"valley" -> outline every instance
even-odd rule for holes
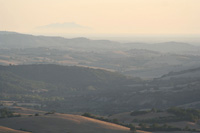
[[[151,133],[149,132],[162,133],[168,131],[176,133],[181,132],[199,132],[200,129],[199,124],[200,117],[198,113],[200,108],[200,57],[199,52],[200,48],[186,43],[176,42],[166,42],[158,44],[132,43],[122,43],[105,40],[92,40],[85,38],[76,38],[70,39],[59,37],[37,36],[22,34],[11,32],[1,32],[0,37],[0,109],[7,108],[17,114],[0,118],[0,131],[17,133],[30,132],[39,133],[52,132],[61,133],[65,132],[88,133],[92,132],[119,133],[138,132]],[[181,117],[170,112],[173,107],[180,112],[184,112]],[[133,117],[134,112],[139,113]]]

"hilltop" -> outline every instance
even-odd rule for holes
[[[18,113],[22,113],[20,117],[6,118],[0,118],[0,125],[4,126],[6,127],[0,127],[0,130],[7,132],[12,131],[15,133],[14,131],[17,130],[22,130],[20,131],[16,131],[16,133],[24,133],[26,132],[21,132],[24,131],[36,133],[61,133],[65,132],[69,133],[73,132],[78,133],[94,133],[92,132],[99,133],[103,133],[101,132],[108,133],[130,133],[129,128],[125,127],[115,124],[89,118],[78,115],[65,114],[55,113],[51,113],[34,110],[23,108],[17,108],[13,107],[9,109],[16,111],[14,112]],[[4,128],[8,127],[13,129]],[[34,115],[37,114],[39,115]]]

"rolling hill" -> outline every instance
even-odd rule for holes
[[[1,126],[0,127],[0,132],[3,133],[31,133],[29,132],[28,132],[16,130],[9,128]]]
[[[36,102],[36,105],[45,110],[55,110],[62,112],[85,112],[89,111],[102,113],[108,111],[105,106],[105,100],[103,100],[106,95],[110,95],[114,91],[121,90],[121,88],[126,88],[126,85],[131,84],[143,82],[140,78],[131,78],[120,74],[99,69],[94,69],[82,67],[70,66],[48,65],[39,65],[30,65],[8,66],[0,66],[0,82],[1,100],[14,100],[18,102],[27,103],[34,103],[33,107]],[[99,103],[98,105],[95,103]]]
[[[81,37],[77,38],[72,38],[70,39],[61,37],[53,36],[37,36],[26,34],[22,34],[14,32],[9,32],[1,31],[0,34],[0,47],[3,48],[33,48],[42,47],[55,48],[66,49],[70,49],[75,51],[80,49],[89,50],[94,50],[99,48],[108,49],[112,49],[116,47],[116,45],[120,46],[121,48],[121,44],[117,42],[106,40],[92,40],[85,38]]]
[[[125,50],[132,49],[143,49],[156,51],[165,52],[172,52],[174,53],[188,51],[196,51],[200,50],[200,48],[186,43],[178,42],[167,42],[155,44],[135,43],[134,42],[128,43],[121,43],[113,41],[105,40],[92,40],[85,38],[82,37],[69,39],[67,38],[52,36],[37,36],[25,34],[15,33],[17,32],[12,32],[0,31],[0,47],[5,48],[26,48],[47,47],[51,47],[55,48],[60,47],[61,49],[66,48],[68,49],[71,48],[75,50],[77,48],[87,50],[92,50],[96,51],[97,49],[100,50],[111,50],[121,49]]]
[[[35,116],[29,117],[24,117],[8,119],[0,119],[0,125],[6,126],[15,129],[22,129],[25,131],[31,131],[34,133],[60,133],[67,132],[86,133],[90,133],[94,132],[99,133],[105,132],[106,133],[127,133],[129,132],[129,128],[124,127],[114,124],[100,121],[75,115],[60,114],[56,114],[54,115],[43,116],[33,117]]]
[[[198,46],[194,46],[190,44],[179,42],[165,42],[157,44],[131,43],[121,43],[113,41],[105,40],[93,40],[81,37],[77,38],[68,38],[48,36],[37,36],[12,32],[0,32],[0,65],[7,65],[11,64],[15,65],[26,64],[55,64],[66,65],[75,66],[73,65],[95,68],[102,68],[108,70],[117,71],[129,76],[145,78],[151,78],[159,77],[171,71],[177,71],[200,66],[200,62],[199,53],[200,49]]]
[[[69,66],[65,66],[49,64],[37,64],[35,65],[17,65],[5,67],[6,66],[0,66],[0,70],[4,71],[8,71],[26,79],[41,81],[48,83],[55,84],[63,84],[67,86],[73,87],[78,86],[84,87],[85,85],[98,84],[125,84],[129,82],[132,82],[134,78],[130,78],[121,74],[114,72],[107,71],[100,69],[94,69],[83,67]],[[139,77],[137,81],[140,81]]]

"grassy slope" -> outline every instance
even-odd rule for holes
[[[64,114],[60,114],[56,113],[57,114],[49,115],[44,115],[28,117],[9,118],[5,119],[0,119],[0,125],[6,126],[15,129],[23,129],[27,131],[31,131],[34,133],[61,133],[65,132],[84,133],[94,133],[92,132],[99,133],[130,133],[129,128],[128,128],[114,124],[93,119],[77,115]]]
[[[0,127],[0,133],[30,133],[28,132],[20,131],[9,128],[1,126]]]
[[[0,120],[0,125],[2,125],[15,129],[21,129],[19,128],[29,131],[33,131],[33,133],[47,133],[45,132],[52,133],[61,133],[65,132],[70,133],[94,133],[92,132],[99,133],[130,133],[129,128],[125,127],[115,124],[98,120],[82,116],[76,115],[66,114],[62,114],[58,113],[45,115],[46,112],[42,111],[36,110],[20,107],[13,107],[13,109],[16,113],[20,113],[22,117],[15,118],[1,119]],[[149,133],[151,132],[141,131],[139,130],[136,132],[141,133]],[[35,113],[39,113],[39,116],[34,116]],[[33,115],[31,116],[28,115]]]

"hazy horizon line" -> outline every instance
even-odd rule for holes
[[[73,34],[63,33],[42,33],[26,32],[22,32],[5,30],[0,32],[10,32],[22,34],[27,34],[37,36],[52,36],[68,38],[79,38],[81,37],[91,39],[95,39],[108,40],[122,42],[138,42],[151,43],[155,43],[175,41],[182,42],[191,43],[195,45],[200,45],[200,37],[199,39],[200,34],[101,34],[103,33],[97,34],[79,34],[71,33]]]

